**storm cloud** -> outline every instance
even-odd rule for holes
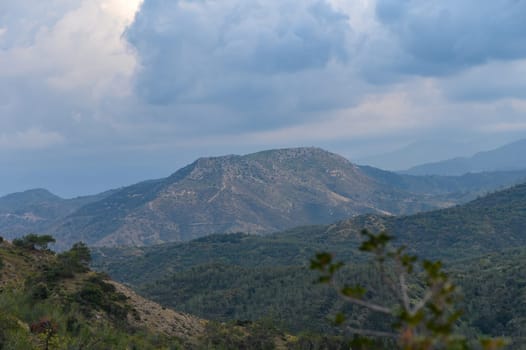
[[[388,30],[404,54],[397,63],[402,71],[422,75],[442,75],[451,74],[470,67],[487,63],[493,60],[512,60],[524,58],[526,54],[526,23],[525,19],[526,9],[526,1],[513,0],[478,1],[474,0],[460,1],[447,0],[441,1],[421,0],[377,0],[376,17]]]
[[[326,96],[322,93],[313,93],[312,87],[322,85],[327,80],[337,88],[337,78],[349,62],[353,31],[348,16],[324,0],[295,1],[291,0],[251,1],[232,0],[224,1],[177,1],[147,0],[143,4],[133,24],[126,32],[126,37],[136,50],[140,66],[135,81],[136,92],[148,103],[164,105],[199,104],[221,105],[229,110],[231,117],[238,113],[255,115],[248,124],[234,117],[234,122],[253,129],[297,122],[297,113],[316,103],[329,107],[342,103],[334,95]],[[230,118],[222,116],[227,123]]]

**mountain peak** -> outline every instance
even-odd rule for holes
[[[75,235],[77,240],[82,239],[91,244],[104,245],[140,245],[191,239],[214,233],[234,232],[267,233],[306,224],[326,223],[363,213],[400,213],[400,201],[405,203],[402,212],[414,211],[421,204],[410,194],[391,189],[369,177],[356,166],[343,157],[317,147],[302,147],[269,150],[243,155],[231,155],[201,158],[164,179],[157,182],[137,184],[124,189],[98,203],[94,203],[68,218],[54,231],[65,236]],[[107,216],[110,209],[114,217]]]
[[[2,197],[0,197],[0,200],[7,199],[20,198],[24,198],[30,200],[43,199],[47,200],[52,199],[61,199],[61,198],[47,190],[42,188],[34,188],[36,189],[31,189],[20,192],[12,193]]]
[[[340,158],[343,161],[348,162],[348,160],[341,156],[318,147],[297,147],[293,148],[283,148],[266,150],[242,155],[231,154],[222,156],[202,157],[196,160],[193,164],[200,165],[206,165],[212,163],[221,163],[254,159],[264,159],[283,160],[299,158],[320,157]]]
[[[332,158],[337,157],[344,161],[348,162],[348,160],[341,156],[318,147],[297,147],[295,148],[290,148],[274,149],[262,151],[245,155],[244,157],[251,158],[265,157],[283,159],[305,158],[312,157],[330,157]]]

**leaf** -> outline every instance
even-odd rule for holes
[[[336,325],[340,325],[346,321],[346,317],[343,313],[339,313],[335,316],[334,323]]]
[[[342,295],[344,295],[348,297],[360,299],[361,298],[365,295],[366,291],[364,287],[358,286],[345,286],[345,287],[341,289],[341,290]]]

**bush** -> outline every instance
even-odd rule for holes
[[[86,244],[82,242],[79,242],[74,244],[70,250],[65,252],[58,255],[58,259],[60,264],[63,268],[71,271],[71,273],[78,273],[87,272],[89,269],[89,264],[91,261],[91,254],[89,249]]]
[[[87,317],[91,316],[92,310],[101,309],[117,320],[126,320],[129,310],[129,306],[120,304],[128,299],[124,294],[117,292],[115,286],[104,281],[101,276],[97,275],[87,279],[80,291],[75,296],[75,300],[80,304],[84,306],[82,310]]]
[[[32,250],[48,250],[48,243],[54,243],[56,240],[50,235],[45,235],[30,234],[13,240],[13,244],[18,247],[25,249]]]
[[[37,300],[42,300],[47,299],[49,295],[49,291],[45,283],[40,282],[33,287],[31,291],[31,295],[32,299]]]

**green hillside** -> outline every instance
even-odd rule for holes
[[[355,249],[360,238],[359,233],[364,227],[374,231],[385,229],[395,237],[395,244],[407,244],[411,250],[423,257],[453,260],[519,246],[526,246],[526,183],[509,189],[497,192],[460,206],[408,216],[392,217],[370,215],[358,217],[330,225],[307,226],[265,236],[258,236],[242,234],[213,235],[184,243],[173,243],[149,247],[123,248],[99,248],[95,252],[97,266],[107,270],[118,279],[135,283],[144,279],[153,279],[173,271],[178,271],[202,264],[219,263],[247,266],[263,266],[302,265],[318,251],[330,251],[343,258],[347,259],[356,255]]]
[[[168,272],[161,278],[147,282],[143,281],[136,286],[140,292],[163,304],[194,314],[220,321],[245,320],[272,320],[273,324],[290,332],[308,331],[339,335],[343,330],[333,325],[330,319],[342,310],[351,316],[351,322],[365,329],[380,329],[389,327],[389,321],[374,313],[347,304],[331,289],[314,284],[315,275],[306,265],[246,266],[231,264],[210,264],[194,266],[180,271]],[[526,349],[526,339],[523,332],[526,327],[526,320],[523,316],[526,311],[526,292],[525,269],[526,249],[522,248],[449,263],[447,267],[456,283],[460,286],[463,296],[462,307],[465,312],[458,326],[462,333],[474,338],[482,336],[504,336],[513,339],[512,349]],[[376,276],[376,270],[362,262],[351,266],[343,272],[348,282],[360,284],[375,292],[372,297],[385,301],[391,296],[379,294],[385,287]]]
[[[295,335],[285,332],[276,325],[268,322],[235,321],[227,323],[220,323],[206,320],[170,309],[138,295],[127,287],[111,280],[104,274],[91,271],[87,266],[90,255],[86,245],[76,244],[73,248],[57,255],[44,247],[52,237],[29,235],[12,243],[0,239],[0,349],[26,350],[113,349],[118,350],[141,349],[172,349],[205,350],[252,349],[256,350],[277,349],[344,349],[352,339],[345,337],[310,333]]]
[[[105,275],[91,271],[87,266],[89,259],[89,251],[84,245],[76,245],[70,250],[58,255],[36,244],[25,244],[23,239],[12,244],[6,241],[0,242],[0,349],[7,349],[119,349],[138,348],[142,349],[183,348],[196,344],[204,331],[205,323],[197,318],[167,310],[154,303],[140,297],[127,288],[108,279]],[[161,323],[170,327],[160,327]]]
[[[351,280],[361,281],[372,290],[378,290],[378,283],[365,264],[365,257],[356,250],[361,237],[358,232],[365,227],[373,230],[386,229],[395,236],[395,244],[407,244],[413,252],[423,257],[443,259],[464,291],[466,313],[460,326],[468,334],[506,335],[513,338],[516,344],[523,344],[524,314],[526,286],[524,282],[526,254],[525,248],[512,250],[516,247],[526,247],[526,236],[524,229],[526,222],[526,185],[519,185],[510,189],[494,193],[461,206],[404,217],[363,216],[332,225],[303,227],[263,237],[242,234],[214,235],[189,242],[139,248],[103,248],[96,251],[96,267],[107,271],[116,279],[130,283],[142,293],[164,304],[178,307],[184,311],[218,320],[248,319],[253,320],[269,318],[289,331],[308,330],[338,334],[339,328],[331,328],[326,315],[334,315],[342,305],[340,300],[328,290],[313,285],[313,274],[308,268],[309,260],[317,251],[333,252],[337,258],[354,263],[347,273]],[[382,321],[369,314],[361,314],[356,311],[352,314],[363,325],[381,325]]]

